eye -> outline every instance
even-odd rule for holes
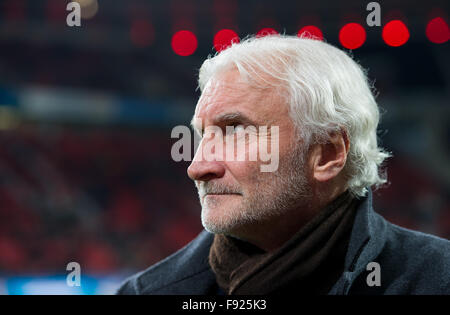
[[[227,135],[238,134],[244,131],[245,129],[244,125],[235,123],[237,124],[233,124],[226,126],[226,133]]]

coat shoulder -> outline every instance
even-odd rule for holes
[[[446,239],[422,232],[411,230],[392,224],[391,225],[391,232],[388,239],[391,243],[396,245],[399,249],[403,249],[404,255],[412,257],[419,262],[423,262],[434,261],[435,263],[446,267],[447,272],[450,272],[450,248],[450,241]]]
[[[433,235],[407,229],[388,222],[387,237],[386,242],[383,250],[378,258],[382,272],[385,276],[385,293],[400,294],[450,294],[450,241]]]
[[[174,289],[174,284],[178,283],[187,290],[186,284],[182,285],[183,281],[190,278],[203,277],[204,274],[209,275],[210,269],[208,262],[208,257],[209,249],[213,240],[213,235],[203,230],[198,236],[184,247],[161,261],[134,275],[125,280],[115,294],[124,295],[157,294],[172,294],[170,293],[181,294],[177,292],[170,292]]]

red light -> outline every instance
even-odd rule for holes
[[[177,55],[184,56],[188,56],[194,53],[197,48],[198,44],[196,36],[191,31],[183,30],[182,30],[175,33],[172,38],[171,45],[173,50]]]
[[[256,33],[256,37],[262,37],[270,35],[275,35],[279,33],[274,29],[272,28],[262,28]]]
[[[410,37],[409,30],[403,22],[399,20],[394,20],[387,23],[383,28],[382,33],[382,37],[386,44],[390,46],[397,47],[402,45],[406,43]]]
[[[131,40],[136,46],[143,47],[149,46],[153,41],[154,39],[154,30],[151,24],[147,21],[143,19],[134,20],[131,26],[130,33]]]
[[[232,43],[238,43],[239,41],[239,36],[233,30],[227,29],[223,29],[219,31],[218,31],[214,37],[213,42],[215,50],[219,52],[225,49],[230,46],[231,46]]]
[[[297,36],[301,37],[310,38],[314,39],[323,40],[323,34],[321,30],[317,27],[313,25],[309,25],[302,28],[298,31]]]
[[[356,23],[348,23],[342,27],[339,33],[339,39],[342,45],[346,48],[350,49],[354,49],[358,48],[363,45],[366,39],[366,32],[364,28],[360,24]]]
[[[441,44],[446,42],[448,41],[450,37],[450,33],[449,28],[447,24],[444,20],[443,18],[439,17],[433,19],[427,24],[426,29],[426,35],[428,39],[432,42],[437,44]]]

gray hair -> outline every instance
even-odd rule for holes
[[[228,48],[204,61],[199,72],[199,85],[201,92],[211,78],[221,72],[233,69],[237,69],[244,80],[260,88],[273,88],[282,95],[290,107],[290,115],[297,130],[298,136],[308,145],[326,141],[332,132],[346,132],[350,142],[350,149],[344,171],[349,191],[355,196],[365,196],[368,188],[374,185],[378,187],[386,182],[386,174],[380,171],[381,163],[392,154],[378,147],[376,132],[380,117],[380,113],[365,72],[351,57],[337,48],[320,40],[283,35],[259,37],[250,37],[238,43],[234,43]]]

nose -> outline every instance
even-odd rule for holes
[[[192,180],[197,181],[207,181],[223,177],[225,173],[225,168],[221,161],[197,161],[194,159],[190,165],[187,170],[188,175]]]
[[[220,156],[220,150],[216,152],[216,146],[222,145],[220,142],[216,142],[216,144],[212,146],[212,150],[205,149],[206,144],[212,141],[219,141],[215,137],[212,139],[205,137],[200,143],[193,160],[187,171],[188,175],[192,180],[197,181],[206,181],[223,177],[225,173],[225,167],[222,156]]]

